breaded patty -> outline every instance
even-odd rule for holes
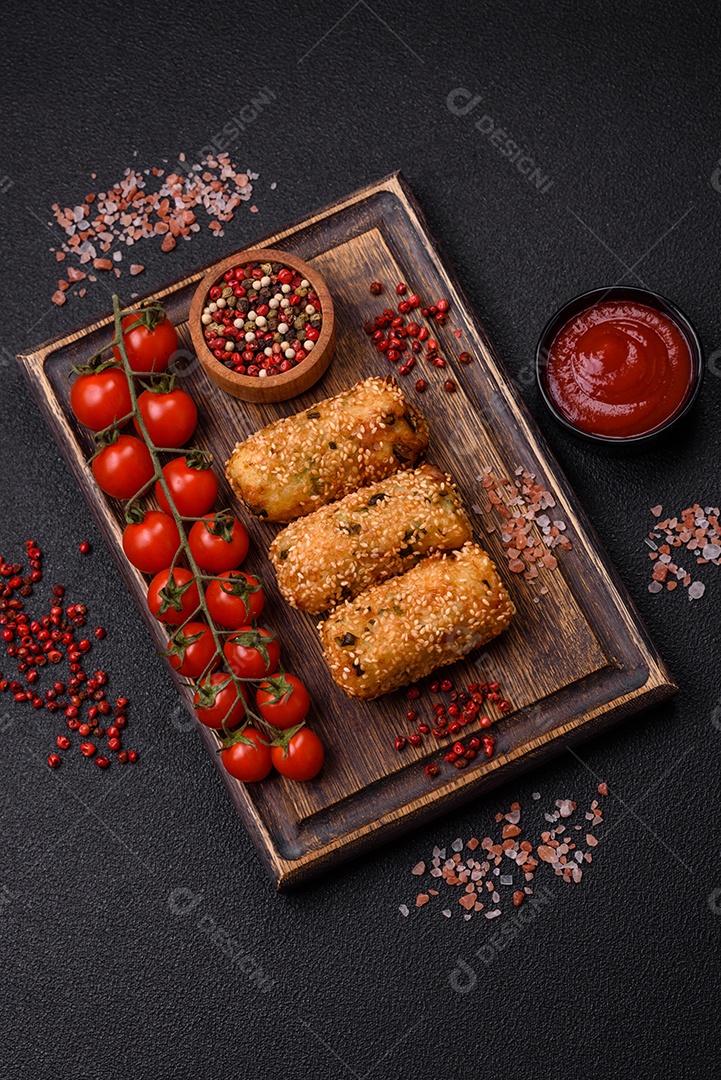
[[[451,479],[435,466],[425,463],[416,470],[399,472],[371,486],[363,488],[288,525],[273,541],[269,554],[275,569],[281,593],[292,606],[313,614],[328,610],[344,599],[354,597],[371,586],[410,569],[424,556],[435,551],[449,551],[460,547],[471,538],[471,527]]]
[[[237,445],[226,466],[226,475],[233,489],[253,514],[271,521],[287,522],[308,514],[356,489],[386,478],[399,470],[413,467],[428,446],[428,431],[424,417],[408,402],[393,378],[371,377],[334,397],[320,402],[301,413],[277,421]]]
[[[415,681],[454,661],[487,642],[507,628],[516,610],[487,553],[477,545],[468,542],[460,551],[429,556],[405,574],[374,586],[355,598],[340,605],[319,628],[325,656],[334,679],[349,696],[372,699]]]

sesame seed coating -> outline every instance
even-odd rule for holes
[[[458,659],[487,642],[507,628],[515,612],[515,608],[488,554],[476,544],[468,543],[459,551],[429,555],[407,573],[374,586],[355,598],[340,605],[319,628],[324,653],[334,679],[349,696],[372,699],[415,681]]]
[[[269,555],[275,569],[281,593],[291,606],[315,614],[328,610],[344,599],[354,597],[371,586],[411,569],[424,556],[435,551],[449,551],[460,547],[471,538],[471,528],[457,492],[450,478],[433,465],[425,464],[415,470],[402,471],[375,484],[361,489],[287,526],[273,541]]]
[[[371,377],[332,398],[319,402],[301,413],[276,421],[236,446],[226,466],[226,475],[233,489],[253,513],[270,521],[287,522],[306,515],[360,487],[382,480],[399,470],[413,467],[428,445],[428,430],[424,417],[408,402],[393,378]]]

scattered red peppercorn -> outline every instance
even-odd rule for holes
[[[106,636],[106,630],[101,626],[95,628],[94,632],[94,636],[99,640],[103,640]]]
[[[415,384],[416,391],[420,393],[424,393],[427,388],[427,382],[423,379],[418,379]]]
[[[79,549],[80,553],[84,555],[89,553],[91,549],[91,545],[88,541],[84,541],[79,544]]]
[[[425,771],[426,775],[432,779],[438,776],[440,770],[438,766],[432,763],[425,766]]]
[[[381,282],[375,281],[370,284],[370,290],[371,294],[376,295],[380,295],[383,291],[383,286]]]
[[[394,741],[394,747],[396,751],[401,752],[405,747],[406,743],[406,739],[401,736],[397,736]]]
[[[99,755],[95,760],[95,764],[102,769],[106,769],[109,767],[110,763],[109,759],[103,755]]]
[[[455,392],[456,388],[456,385],[454,381],[449,379],[444,382],[444,389],[450,393]]]
[[[128,751],[128,758],[130,763],[136,763],[138,759],[138,755],[137,751],[133,749],[133,750]]]
[[[467,365],[472,363],[473,359],[472,354],[466,351],[462,351],[459,355],[458,359],[461,364]]]
[[[407,286],[404,282],[399,282],[396,287],[396,293],[401,296],[405,295],[407,291]]]
[[[58,754],[51,753],[47,759],[47,763],[50,768],[58,768],[61,764],[61,759]]]
[[[59,735],[56,739],[56,743],[59,748],[65,750],[69,749],[71,745],[71,741],[67,736],[63,735]]]
[[[419,688],[415,686],[412,686],[407,689],[407,698],[410,700],[417,700],[420,696],[420,692]]]

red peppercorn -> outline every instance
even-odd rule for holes
[[[422,739],[420,735],[416,733],[413,733],[408,736],[408,741],[412,746],[417,747],[422,744]]]
[[[108,738],[115,738],[119,737],[119,729],[114,725],[108,726],[107,732]]]
[[[444,313],[448,311],[450,307],[450,303],[446,298],[442,298],[436,302],[435,307],[438,312]]]
[[[117,754],[117,759],[119,763],[124,764],[128,762],[129,756],[127,751],[122,750]]]
[[[431,728],[425,723],[420,723],[418,726],[418,730],[423,734],[429,734]]]
[[[427,382],[423,379],[418,379],[415,384],[416,391],[420,393],[424,393],[427,388]]]
[[[458,722],[452,722],[448,727],[448,732],[454,735],[459,733],[461,726]]]
[[[106,631],[103,627],[99,627],[95,628],[94,632],[94,636],[99,640],[103,640],[106,636]]]
[[[110,764],[109,758],[101,755],[95,759],[95,763],[99,768],[104,769],[108,768]]]
[[[399,735],[394,741],[394,748],[399,752],[405,748],[406,742],[405,738]]]
[[[468,745],[470,749],[476,750],[479,749],[481,744],[479,739],[476,737],[472,737],[469,741]]]
[[[89,735],[91,731],[90,725],[86,723],[80,723],[78,729],[80,735],[85,736]]]
[[[71,745],[71,741],[67,736],[63,735],[59,735],[56,739],[56,745],[61,749],[65,750],[69,749]]]
[[[445,755],[445,760],[449,763],[455,763],[457,756],[456,752],[451,752]]]
[[[492,721],[488,716],[484,715],[479,719],[479,724],[481,728],[487,728],[491,726]]]
[[[447,392],[452,393],[456,391],[456,385],[454,381],[449,379],[444,382],[444,388]]]
[[[396,293],[401,296],[406,294],[407,290],[407,286],[404,282],[399,282],[396,287]]]
[[[426,775],[430,778],[435,778],[439,773],[439,769],[437,765],[433,764],[428,764],[425,768]]]
[[[123,697],[116,698],[115,704],[117,708],[122,710],[125,709],[129,702],[127,698]]]
[[[383,286],[381,282],[375,281],[370,284],[370,290],[371,294],[376,295],[380,295],[383,291]]]
[[[415,722],[418,718],[417,713],[414,711],[409,709],[406,714],[406,719],[411,723]]]
[[[500,684],[495,681],[488,684],[487,689],[489,692],[496,693],[500,690]]]
[[[121,748],[121,742],[119,738],[110,738],[108,741],[108,749],[112,751],[119,751]],[[99,736],[99,731],[95,733]]]
[[[447,679],[443,679],[440,683],[440,690],[445,693],[451,692],[453,689],[453,684],[451,680]]]
[[[61,764],[61,759],[58,754],[51,753],[47,759],[47,763],[50,768],[58,768]]]
[[[407,698],[410,700],[417,700],[420,696],[420,692],[419,688],[415,686],[410,686],[407,691]]]
[[[81,754],[85,757],[92,757],[96,752],[96,747],[94,743],[88,742],[82,742],[79,747]],[[85,734],[81,729],[81,734]]]
[[[84,541],[79,544],[79,550],[81,554],[87,554],[91,551],[91,546],[88,541]]]
[[[472,355],[468,351],[464,351],[459,354],[458,358],[461,364],[467,365],[472,363],[473,359]]]
[[[75,731],[79,729],[79,721],[75,719],[69,719],[66,722],[67,729]]]
[[[420,304],[420,299],[418,295],[413,293],[408,296],[408,302],[411,308],[417,308]]]

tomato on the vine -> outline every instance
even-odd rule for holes
[[[202,521],[196,521],[189,534],[189,542],[192,553],[199,567],[213,574],[217,574],[234,569],[242,563],[248,553],[249,539],[247,530],[234,516],[227,514],[207,514]]]
[[[142,521],[129,524],[125,528],[122,541],[124,551],[128,559],[133,565],[144,573],[155,574],[170,565],[180,545],[180,534],[174,519],[167,514],[157,511],[147,511]]]
[[[123,340],[129,364],[133,372],[148,374],[163,372],[168,368],[170,361],[179,348],[178,335],[173,324],[159,305],[153,304],[139,311],[126,314],[122,317]],[[113,354],[117,361],[122,363],[122,358],[118,346],[113,346]]]
[[[150,439],[155,446],[174,449],[183,446],[192,436],[196,427],[198,416],[197,408],[191,396],[184,390],[174,387],[166,378],[166,383],[160,383],[160,389],[146,389],[137,399],[138,408]],[[137,418],[133,424],[140,435],[141,431]],[[165,391],[161,388],[167,385],[171,388]]]
[[[208,678],[204,678],[198,687],[193,699],[194,707],[198,719],[203,725],[218,731],[222,730],[224,722],[226,730],[231,730],[245,720],[246,714],[247,692],[242,684],[236,685],[226,672],[215,672]]]
[[[173,625],[181,625],[195,612],[199,605],[199,597],[198,588],[193,575],[187,568],[175,567],[170,581],[170,569],[166,568],[154,577],[148,589],[147,600],[150,611],[159,621]]]
[[[151,482],[155,473],[155,468],[148,449],[145,443],[133,436],[120,434],[116,441],[102,449],[92,460],[92,470],[98,484],[105,493],[117,499],[128,500],[138,493]]]
[[[171,636],[167,653],[170,664],[181,675],[192,680],[196,680],[211,672],[221,660],[216,653],[215,641],[209,626],[203,621],[191,621]]]
[[[224,648],[224,653],[229,667],[240,678],[261,679],[277,670],[280,656],[280,647],[275,633],[263,627],[243,626],[229,638]]]
[[[125,372],[120,368],[114,366],[101,368],[97,371],[83,370],[73,382],[70,393],[71,408],[79,422],[92,431],[98,431],[106,429],[132,412],[132,401]]]
[[[236,630],[246,626],[259,617],[263,609],[265,600],[262,585],[257,578],[240,570],[230,570],[219,575],[223,580],[215,579],[210,582],[206,591],[206,601],[210,615],[213,621],[225,629]]]
[[[173,459],[163,467],[163,474],[178,512],[182,517],[200,517],[208,512],[217,498],[218,490],[218,482],[215,474],[206,461],[192,453]],[[155,485],[155,494],[160,507],[166,514],[171,512],[167,499],[159,481]]]
[[[286,729],[297,726],[306,718],[310,707],[310,698],[306,688],[300,679],[291,674],[279,673],[261,683],[256,693],[256,701],[261,717],[277,729]]]
[[[271,746],[271,760],[278,772],[290,779],[301,781],[310,780],[318,774],[324,763],[324,750],[321,742],[317,735],[305,726],[290,738],[287,748],[280,746]]]
[[[255,782],[264,779],[269,773],[272,767],[271,751],[260,732],[255,728],[247,726],[237,738],[248,741],[237,741],[228,747],[222,750],[221,756],[223,765],[228,772],[237,779],[246,782]]]

